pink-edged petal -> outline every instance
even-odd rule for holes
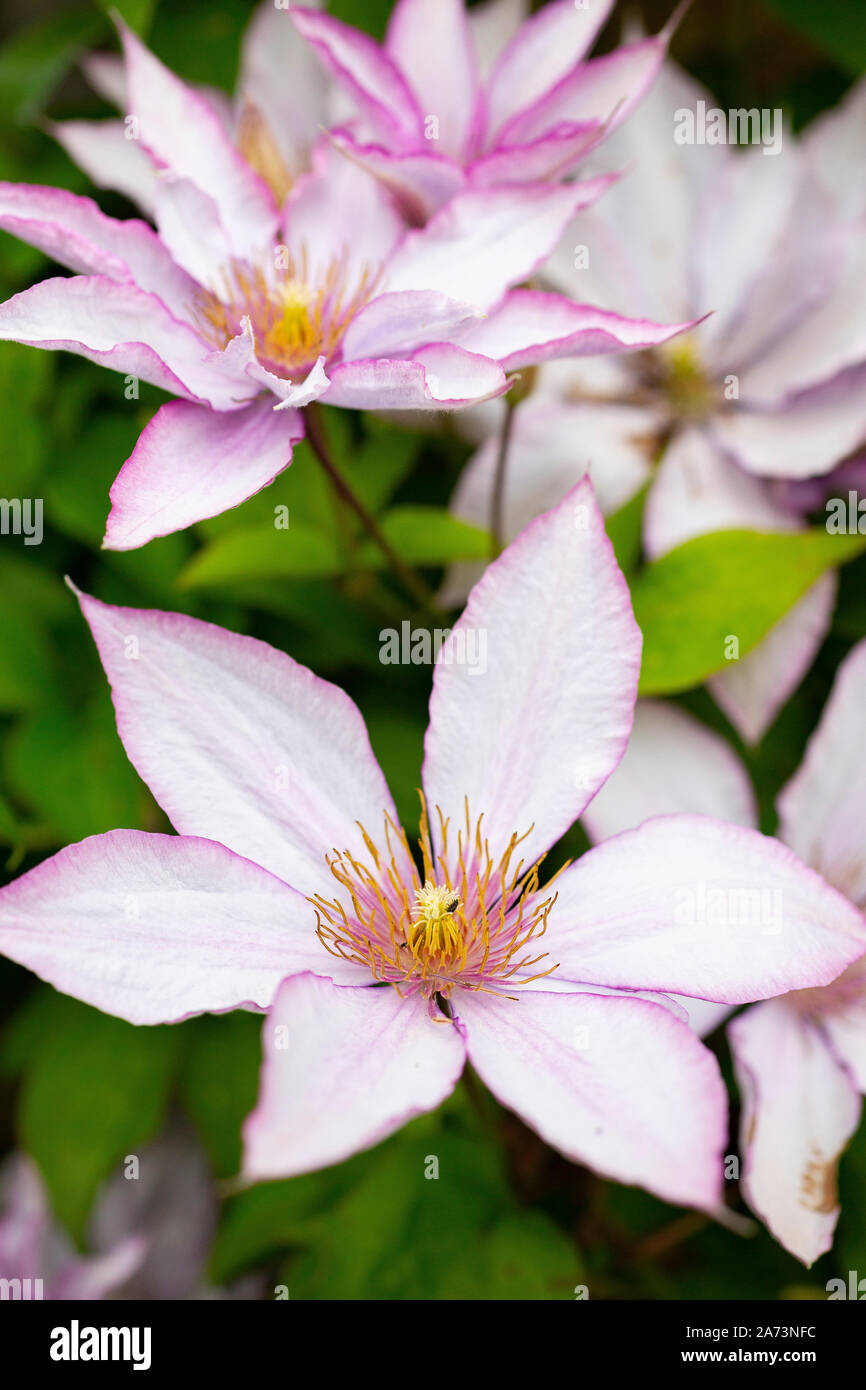
[[[127,197],[149,216],[153,213],[158,176],[151,162],[136,141],[128,138],[128,127],[120,120],[71,120],[48,124],[49,132],[97,187],[113,189]]]
[[[45,1273],[41,1268],[44,1243],[49,1232],[51,1213],[43,1180],[35,1163],[25,1153],[14,1153],[5,1159],[0,1170],[0,1277],[36,1279]]]
[[[402,999],[393,988],[344,988],[309,974],[287,980],[281,987],[263,1029],[263,1063],[258,1104],[244,1125],[243,1176],[252,1181],[292,1176],[331,1165],[380,1142],[412,1118],[435,1108],[451,1093],[464,1066],[465,1050],[461,1033],[454,1024],[433,1022],[419,996]]]
[[[41,250],[53,260],[83,275],[102,275],[122,283],[133,283],[143,290],[156,293],[175,314],[180,314],[190,305],[196,290],[196,284],[175,262],[152,228],[137,219],[119,221],[104,214],[93,200],[56,188],[0,183],[0,227]]]
[[[759,742],[783,706],[799,686],[814,660],[830,628],[838,589],[838,579],[835,573],[826,573],[806,593],[770,630],[757,646],[708,680],[707,686],[716,701],[747,744],[753,745]]]
[[[645,320],[628,319],[589,305],[576,304],[557,294],[528,290],[513,290],[480,322],[461,335],[461,345],[498,360],[507,371],[559,357],[594,356],[627,350],[641,350],[661,344],[694,326],[694,322],[662,326]]]
[[[854,218],[866,212],[866,181],[863,176],[866,171],[866,81],[862,78],[851,87],[843,100],[835,107],[824,112],[808,125],[801,138],[801,147],[816,176],[833,196],[843,215]]]
[[[744,765],[726,740],[683,709],[664,701],[642,700],[637,703],[632,733],[625,753],[617,768],[584,812],[583,822],[594,843],[634,828],[653,816],[692,812],[751,827],[757,825],[757,810],[752,786]]]
[[[797,324],[784,334],[764,353],[740,372],[740,397],[754,404],[781,403],[805,389],[829,381],[839,373],[866,362],[866,219],[866,214],[845,228],[845,241],[838,249],[836,260],[838,271],[834,284],[811,312],[803,314]]]
[[[535,104],[577,68],[580,61],[589,50],[612,8],[613,0],[601,0],[588,6],[576,6],[572,0],[555,0],[522,25],[503,52],[491,76],[488,89],[487,144],[518,113]]]
[[[601,121],[590,121],[577,124],[567,124],[529,143],[500,147],[474,162],[469,169],[469,181],[472,188],[480,189],[498,186],[503,184],[539,181],[564,177],[598,142],[605,132]]]
[[[435,343],[413,353],[409,360],[369,359],[341,363],[330,370],[331,386],[322,398],[326,403],[354,409],[399,410],[431,410],[456,409],[495,397],[507,391],[509,383],[502,368],[490,359],[449,344]]]
[[[357,141],[346,129],[332,132],[331,138],[335,146],[344,156],[369,174],[387,190],[407,222],[414,226],[421,226],[434,214],[467,186],[466,176],[461,166],[446,156],[430,151],[413,151],[406,153],[394,153],[378,145]]]
[[[221,220],[216,202],[189,179],[165,172],[159,179],[154,202],[154,216],[161,242],[167,247],[173,259],[198,283],[218,293],[224,293],[226,267],[233,256],[232,243]],[[196,300],[190,296],[187,302],[187,313]]]
[[[156,58],[123,22],[118,25],[126,59],[129,112],[138,119],[140,142],[158,167],[193,182],[216,203],[235,255],[252,254],[271,242],[276,228],[276,212],[270,191],[233,145],[211,104],[179,79]]]
[[[861,960],[851,967],[838,986],[832,986],[827,1008],[820,1016],[820,1022],[836,1055],[848,1070],[855,1085],[862,1094],[866,1094],[866,960]],[[845,986],[851,984],[851,997],[847,999]],[[838,988],[839,999],[833,998]]]
[[[481,3],[472,6],[467,15],[482,80],[487,80],[500,57],[527,17],[529,9],[529,0],[481,0]]]
[[[434,827],[438,824],[437,806],[455,829],[465,824],[464,797],[473,822],[483,813],[483,828],[495,860],[515,833],[529,832],[519,852],[530,864],[570,826],[619,761],[631,729],[642,641],[633,617],[627,586],[616,564],[590,483],[583,479],[555,508],[532,522],[488,570],[470,595],[465,611],[441,649],[434,676],[422,777]],[[460,658],[460,650],[482,650],[486,658],[483,672]]]
[[[111,685],[121,739],[130,759],[181,834],[212,838],[275,873],[301,892],[311,893],[334,884],[324,857],[335,848],[364,856],[364,840],[356,822],[361,820],[373,838],[381,838],[384,812],[397,818],[385,781],[372,753],[362,716],[346,693],[265,643],[177,613],[114,607],[82,594],[79,598]]]
[[[454,300],[438,291],[403,291],[380,295],[366,306],[350,324],[343,339],[342,350],[345,360],[382,357],[394,358],[432,342],[446,341],[456,338],[481,317],[472,305]]]
[[[219,353],[209,350],[192,328],[174,317],[157,296],[101,276],[46,279],[0,305],[0,339],[18,341],[38,348],[68,350],[117,371],[137,377],[174,394],[210,403],[217,410],[231,410],[256,393],[255,384],[235,375]]]
[[[562,1153],[620,1182],[641,1185],[669,1202],[708,1208],[719,1199],[723,1145],[727,1133],[726,1096],[716,1060],[688,1027],[660,1005],[632,997],[521,991],[515,1000],[461,991],[455,999],[455,1012],[467,1030],[467,1058],[494,1095]]]
[[[741,1183],[748,1202],[778,1240],[807,1266],[830,1248],[839,1211],[836,1178],[839,1155],[859,1125],[860,1097],[813,1025],[784,1000],[774,1000],[743,1012],[728,1028],[743,1104],[741,1127],[744,1165]]]
[[[866,772],[856,751],[862,746],[866,719],[866,641],[861,641],[852,649],[838,668],[833,688],[818,725],[809,742],[801,766],[779,795],[780,836],[802,857],[855,902],[866,906],[866,839],[862,832],[862,812],[866,799]]]
[[[297,413],[288,416],[274,412],[272,398],[266,398],[237,411],[219,412],[182,400],[164,404],[150,420],[111,488],[112,508],[107,521],[104,548],[111,550],[133,550],[157,536],[167,535],[236,506],[269,484],[291,461],[293,445],[303,437],[303,425]]]
[[[584,193],[580,188],[538,185],[459,194],[422,229],[409,232],[391,260],[383,290],[435,290],[489,310],[513,284],[527,278],[552,250],[575,211],[583,205]]]
[[[409,84],[425,122],[434,115],[438,125],[433,147],[462,160],[473,147],[480,133],[481,109],[477,64],[463,0],[397,0],[389,20],[384,48]]]
[[[654,818],[595,847],[556,879],[558,893],[545,944],[560,978],[614,987],[658,990],[734,1004],[828,983],[866,950],[866,923],[860,913],[785,845],[754,830],[692,813]]]
[[[65,993],[137,1025],[170,1022],[204,1011],[218,1012],[247,1004],[268,1007],[281,980],[290,974],[314,969],[331,976],[333,963],[316,936],[314,912],[305,899],[277,877],[212,840],[118,830],[71,845],[0,890],[0,951]],[[339,979],[351,979],[364,972],[332,960]]]
[[[649,556],[654,559],[690,539],[716,531],[739,529],[762,531],[787,531],[796,529],[796,521],[773,498],[769,490],[761,481],[737,466],[723,451],[712,434],[694,427],[688,427],[677,432],[662,456],[647,502],[644,517],[644,544]]]
[[[328,70],[350,94],[375,131],[399,147],[419,143],[423,136],[423,119],[416,100],[399,69],[385,51],[366,34],[326,14],[293,5],[289,13],[298,31],[313,47]]]
[[[622,47],[579,66],[535,102],[514,116],[502,127],[499,139],[502,144],[525,143],[541,136],[563,122],[574,123],[599,119],[611,130],[622,124],[641,102],[661,69],[666,52],[666,37],[659,35]]]
[[[380,271],[404,233],[404,224],[384,189],[337,150],[325,146],[317,151],[313,171],[299,179],[289,196],[283,209],[283,235],[293,256],[302,260],[311,281],[324,276],[336,261],[347,275],[349,293],[356,289],[364,272],[370,278]]]
[[[318,61],[298,32],[286,10],[266,2],[257,7],[244,33],[238,87],[241,98],[251,100],[263,115],[290,173],[297,174],[306,165],[309,153],[322,128],[329,124],[329,82]]]
[[[119,110],[125,110],[127,103],[127,87],[125,65],[121,55],[114,53],[98,51],[84,55],[79,64],[90,86],[107,102]]]
[[[865,364],[846,371],[825,384],[801,393],[778,407],[750,408],[746,401],[743,409],[719,413],[712,422],[712,432],[723,448],[730,452],[747,470],[764,477],[805,478],[828,473],[838,463],[866,441],[866,368]]]

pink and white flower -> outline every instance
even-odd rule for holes
[[[253,1180],[325,1167],[377,1142],[451,1093],[467,1060],[498,1098],[566,1155],[674,1201],[710,1208],[719,1196],[727,1107],[718,1068],[667,991],[734,1004],[831,982],[866,946],[862,915],[787,848],[751,830],[692,815],[662,818],[600,846],[541,886],[537,864],[585,808],[617,764],[631,731],[641,638],[589,484],[581,483],[560,505],[534,522],[486,572],[436,662],[425,747],[421,858],[415,862],[357,708],[343,692],[260,641],[177,614],[118,608],[79,596],[109,678],[125,750],[180,833],[175,837],[120,829],[67,848],[0,891],[0,949],[56,987],[140,1025],[242,1007],[267,1010],[260,1103],[246,1125],[245,1173]],[[781,933],[694,931],[676,920],[675,900],[683,883],[727,891],[772,888],[785,903]],[[487,662],[483,675],[458,658],[473,631],[486,632]]]
[[[259,173],[280,203],[296,178],[310,168],[313,147],[337,113],[334,89],[284,11],[269,0],[263,0],[246,30],[241,48],[239,77],[234,100],[214,87],[191,89],[198,103],[209,107],[245,160]],[[129,99],[130,85],[135,91],[135,73],[127,75],[127,63],[112,54],[100,52],[87,55],[81,64],[92,87],[122,113],[123,119],[69,120],[50,124],[49,130],[96,186],[122,192],[150,218],[154,217],[161,171],[172,169],[172,148],[167,143],[155,151],[140,141],[137,114]]]
[[[578,216],[542,274],[551,285],[614,310],[624,301],[650,314],[682,320],[709,313],[685,338],[634,357],[540,367],[532,395],[516,411],[505,506],[505,538],[515,535],[536,512],[552,504],[587,469],[612,510],[652,478],[645,514],[644,550],[653,559],[695,536],[722,529],[791,530],[803,525],[793,484],[830,473],[866,443],[866,222],[854,196],[844,199],[836,163],[822,157],[831,141],[854,151],[864,98],[855,94],[827,127],[799,142],[786,132],[780,153],[766,158],[763,148],[675,143],[676,113],[713,100],[687,76],[668,63],[636,117],[615,134],[605,152],[630,170],[596,207]],[[836,589],[835,575],[824,575],[754,649],[708,681],[710,691],[746,741],[757,742],[802,679],[829,627]],[[460,517],[487,523],[497,447],[497,410],[491,405],[483,411],[492,433],[462,476],[453,506]],[[457,575],[448,591],[456,598],[465,579]]]
[[[529,18],[522,0],[493,0],[469,12],[461,0],[399,0],[392,11],[383,45],[325,13],[294,4],[289,11],[298,31],[310,42],[334,81],[344,87],[358,117],[331,133],[335,144],[389,188],[410,220],[421,223],[462,190],[561,180],[639,105],[660,69],[675,19],[658,36],[641,39],[595,59],[585,58],[613,8],[613,0],[594,0],[593,5],[576,5],[573,0],[553,0]]]
[[[146,1255],[147,1243],[141,1235],[125,1233],[101,1255],[85,1256],[79,1255],[53,1219],[44,1183],[35,1163],[23,1154],[13,1154],[5,1161],[0,1180],[0,1280],[22,1281],[22,1298],[78,1301],[100,1299],[122,1286],[141,1265]]]
[[[839,1157],[858,1126],[866,1083],[866,956],[860,955],[837,980],[823,987],[798,990],[756,1005],[738,1015],[727,1027],[743,1102],[741,1119],[742,1187],[749,1204],[786,1248],[808,1265],[831,1247],[839,1210],[836,1179]],[[800,767],[778,797],[779,838],[862,912],[866,909],[866,855],[863,820],[866,780],[857,751],[862,744],[866,689],[866,642],[860,642],[840,665],[830,698]],[[753,826],[756,815],[747,773],[729,745],[677,707],[649,701],[639,703],[632,739],[618,768],[583,816],[593,840],[620,834],[658,813],[699,812]],[[720,1021],[726,1011],[715,1004],[685,1002],[694,1028],[703,1034]]]
[[[314,401],[356,409],[454,410],[507,391],[507,371],[550,357],[639,349],[665,341],[687,325],[659,326],[509,286],[526,279],[553,249],[569,219],[607,187],[606,177],[575,187],[534,185],[460,194],[420,230],[407,230],[382,186],[331,149],[320,150],[313,171],[296,182],[284,203],[233,143],[209,101],[174,77],[130,31],[123,29],[129,107],[138,123],[140,144],[160,170],[154,202],[158,233],[142,222],[107,218],[91,200],[50,188],[0,184],[0,226],[41,248],[78,274],[43,281],[0,305],[0,338],[71,351],[162,388],[178,398],[158,409],[114,483],[105,546],[128,550],[236,505],[268,484],[291,460],[293,446],[303,435],[302,408]]]

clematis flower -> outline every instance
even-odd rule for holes
[[[0,1279],[21,1282],[21,1298],[76,1301],[102,1299],[125,1283],[140,1266],[146,1255],[146,1241],[138,1234],[125,1234],[101,1255],[87,1257],[77,1254],[65,1235],[54,1223],[43,1181],[35,1164],[23,1154],[15,1154],[6,1160],[0,1178]]]
[[[356,118],[330,134],[336,145],[390,189],[409,218],[420,224],[461,191],[561,179],[638,106],[659,71],[676,18],[659,34],[585,61],[613,6],[613,0],[594,0],[593,5],[575,5],[572,0],[554,0],[528,19],[525,4],[496,0],[468,11],[461,0],[399,0],[392,10],[384,44],[325,13],[293,4],[289,10],[297,30],[309,41],[335,82],[341,84],[357,112]]]
[[[245,1175],[254,1180],[311,1171],[379,1142],[413,1116],[435,1108],[453,1089],[467,1060],[495,1095],[561,1152],[623,1182],[642,1184],[669,1200],[708,1207],[718,1200],[727,1108],[717,1066],[666,991],[734,1004],[832,981],[866,946],[861,914],[786,848],[754,831],[695,816],[661,818],[601,846],[543,884],[538,863],[584,809],[619,760],[631,726],[640,657],[640,635],[589,484],[585,482],[534,524],[487,570],[437,660],[425,746],[420,858],[414,859],[357,709],[343,692],[260,641],[177,614],[118,608],[79,596],[112,687],[120,733],[129,757],[175,825],[177,837],[120,829],[70,846],[0,891],[0,950],[62,990],[140,1025],[242,1007],[268,1010],[260,1100],[246,1127]],[[785,924],[778,935],[694,929],[676,919],[675,899],[684,883],[730,893],[759,885],[782,894]],[[485,673],[459,660],[473,632],[486,632]]]
[[[515,414],[504,511],[505,537],[515,536],[533,515],[554,503],[587,468],[610,508],[616,508],[652,477],[645,513],[644,549],[653,559],[696,535],[724,529],[793,530],[804,524],[793,485],[831,472],[866,442],[866,223],[854,200],[840,195],[837,162],[819,158],[832,140],[851,150],[861,140],[862,95],[834,114],[829,133],[799,143],[786,133],[780,153],[766,158],[762,147],[677,144],[675,114],[712,97],[668,63],[636,117],[614,135],[605,153],[630,170],[596,207],[578,216],[541,275],[558,288],[614,310],[622,301],[649,314],[685,319],[711,311],[686,337],[633,358],[541,366],[532,393]],[[835,597],[835,575],[824,575],[755,648],[708,681],[709,690],[746,741],[757,742],[802,679],[827,631]],[[498,448],[496,411],[490,406],[480,427],[494,430],[462,475],[453,505],[457,515],[487,524]],[[456,574],[449,588],[450,599],[465,591],[466,575]]]
[[[315,400],[356,409],[452,410],[499,395],[509,387],[506,372],[543,358],[644,348],[682,330],[597,312],[554,295],[510,289],[549,255],[569,219],[608,185],[605,177],[578,187],[519,187],[459,195],[421,230],[407,231],[380,185],[331,150],[320,151],[314,171],[298,181],[283,204],[229,139],[209,103],[176,79],[128,30],[122,29],[130,104],[139,126],[141,144],[162,169],[156,196],[157,235],[146,223],[108,219],[90,200],[49,188],[0,184],[0,225],[80,273],[44,281],[0,306],[0,338],[73,351],[178,396],[155,413],[113,485],[105,546],[127,550],[234,506],[264,487],[287,466],[304,429],[300,409]]]
[[[728,1034],[741,1093],[742,1190],[751,1207],[787,1249],[808,1266],[831,1247],[839,1210],[836,1178],[839,1158],[858,1125],[866,1082],[866,956],[860,955],[837,980],[823,987],[798,990],[746,1009],[729,1023]],[[801,766],[778,797],[779,837],[862,912],[866,909],[866,854],[863,847],[864,771],[851,750],[861,746],[866,699],[866,642],[859,643],[840,665],[831,694]],[[658,813],[702,812],[752,826],[757,818],[748,775],[730,745],[675,706],[641,701],[629,747],[616,771],[583,816],[594,841],[617,835]],[[702,1034],[718,1024],[726,1011],[716,1004],[687,1003],[692,1024]],[[753,904],[772,915],[772,899]]]
[[[336,113],[332,86],[283,10],[264,0],[254,13],[242,42],[237,90],[233,101],[215,87],[195,87],[189,92],[197,110],[210,109],[243,158],[262,177],[280,204],[296,178],[310,168],[313,146]],[[50,132],[96,186],[121,191],[151,219],[155,214],[160,173],[173,170],[173,147],[170,141],[153,148],[140,140],[136,113],[129,102],[129,89],[138,87],[134,70],[128,79],[123,59],[101,52],[87,55],[81,65],[93,89],[122,112],[124,119],[70,120],[49,124]]]

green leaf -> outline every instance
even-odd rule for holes
[[[74,841],[121,826],[140,826],[151,798],[128,761],[116,732],[109,693],[105,688],[85,707],[73,713],[56,702],[32,715],[11,732],[7,746],[8,781],[12,790],[24,806],[31,806],[53,827],[57,841]]]
[[[5,593],[0,598],[0,700],[0,712],[27,710],[42,704],[51,697],[52,681],[51,661],[46,635],[39,621],[24,608],[15,606]]]
[[[631,585],[635,616],[645,636],[640,693],[646,695],[677,692],[699,684],[726,665],[725,644],[730,637],[737,637],[740,657],[749,652],[796,603],[827,568],[844,564],[866,549],[866,537],[828,534],[823,529],[791,534],[724,531],[692,539],[643,569]]]
[[[458,561],[490,559],[491,541],[489,532],[453,516],[445,509],[432,506],[404,505],[393,509],[380,518],[380,525],[387,539],[407,563],[420,566],[437,566]],[[367,540],[362,551],[364,562],[370,566],[387,567],[387,562],[373,540]]]
[[[0,112],[9,113],[18,125],[31,125],[40,113],[49,94],[78,57],[105,30],[106,20],[88,6],[78,9],[55,13],[18,33],[4,45],[0,55]]]
[[[644,507],[649,487],[648,483],[641,488],[623,505],[605,518],[605,529],[614,549],[617,562],[621,570],[628,576],[636,569],[640,556]]]
[[[338,574],[342,568],[340,555],[332,539],[324,532],[303,523],[294,522],[290,515],[288,529],[277,529],[273,523],[233,531],[220,537],[196,553],[179,575],[178,582],[182,588],[211,588],[239,580],[283,578],[321,578]]]
[[[866,70],[866,28],[860,6],[850,0],[822,0],[822,4],[815,4],[813,0],[771,0],[774,10],[789,23],[820,46],[845,69],[856,76]]]
[[[37,1161],[48,1186],[58,1218],[75,1238],[80,1238],[98,1185],[123,1158],[153,1137],[161,1124],[173,1074],[179,1031],[166,1027],[138,1028],[56,993],[49,1008],[39,1003],[41,1025],[26,1060],[17,1113],[17,1130],[20,1143]]]
[[[240,1168],[242,1123],[255,1105],[261,1057],[261,1016],[240,1011],[220,1016],[204,1016],[184,1024],[184,1057],[180,1082],[187,1109],[195,1122],[209,1151],[217,1177],[224,1178],[236,1174]]]
[[[44,412],[49,403],[54,373],[54,361],[51,353],[4,341],[0,346],[0,428],[6,441],[14,441],[14,447],[7,446],[4,451],[2,493],[4,498],[36,496],[35,490],[45,459],[47,442],[44,421]]]

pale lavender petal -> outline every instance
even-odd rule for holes
[[[266,1009],[284,977],[309,969],[351,980],[366,972],[330,957],[317,939],[315,913],[303,896],[267,871],[211,840],[119,830],[90,838],[64,849],[0,890],[0,950],[66,994],[137,1025],[170,1022],[207,1011],[218,1012],[248,1004]]]
[[[335,848],[364,857],[366,850],[356,821],[361,821],[374,839],[381,839],[384,813],[397,817],[358,709],[344,692],[262,641],[175,613],[114,607],[80,594],[83,613],[89,623],[112,688],[120,735],[129,757],[181,834],[203,835],[264,866],[304,894],[332,888],[334,881],[324,859]]]
[[[342,348],[344,360],[367,358],[394,358],[406,355],[425,344],[455,339],[469,326],[480,318],[480,314],[472,305],[454,300],[438,291],[406,291],[380,295],[369,303],[350,324],[343,339]]]
[[[415,352],[406,360],[372,359],[340,363],[330,370],[331,386],[322,398],[326,403],[354,409],[397,410],[431,410],[456,409],[503,394],[508,389],[509,383],[502,368],[490,359],[453,345],[434,343]]]
[[[127,67],[129,113],[138,119],[140,142],[158,167],[190,180],[215,201],[235,255],[255,254],[272,241],[276,228],[276,210],[268,188],[235,148],[210,103],[178,78],[157,59],[122,21],[119,26]]]
[[[564,177],[598,142],[604,134],[604,127],[598,120],[558,128],[529,143],[498,147],[472,164],[468,172],[469,181],[472,187],[478,189],[493,187],[504,184],[539,181]],[[614,181],[611,176],[604,186]]]
[[[128,138],[128,127],[120,120],[71,120],[48,124],[49,132],[97,187],[113,189],[127,197],[149,216],[153,214],[158,177],[153,165],[136,141]]]
[[[744,1167],[741,1182],[749,1204],[783,1245],[808,1266],[831,1247],[839,1210],[836,1182],[838,1158],[857,1127],[861,1102],[844,1069],[839,1066],[814,1026],[784,1000],[774,1000],[746,1011],[729,1025],[728,1031],[743,1102],[741,1129]]]
[[[781,709],[801,683],[812,664],[830,628],[838,589],[838,577],[832,572],[821,576],[799,601],[770,630],[761,642],[708,680],[707,685],[713,697],[747,744],[757,744]]]
[[[461,990],[455,1001],[456,1014],[467,1029],[467,1058],[494,1095],[562,1153],[619,1182],[642,1185],[669,1202],[707,1208],[719,1200],[723,1147],[727,1132],[726,1095],[716,1060],[688,1027],[659,1005],[627,996],[522,992],[513,1000]]]
[[[866,441],[866,368],[865,364],[846,371],[825,384],[801,393],[779,407],[751,408],[745,400],[741,409],[717,413],[712,422],[712,433],[719,442],[746,469],[765,478],[798,479],[824,475]]]
[[[411,225],[420,226],[468,185],[462,166],[447,157],[432,151],[413,151],[406,153],[395,153],[375,144],[357,141],[347,130],[338,130],[331,135],[334,145],[343,155],[376,179],[391,195],[396,206]]]
[[[356,289],[363,274],[373,278],[379,273],[403,235],[405,228],[388,195],[382,187],[337,150],[327,147],[316,150],[313,171],[298,179],[283,208],[283,236],[293,257],[302,258],[311,280],[324,276],[338,263],[347,277],[347,286],[350,292]]]
[[[289,13],[298,31],[313,46],[328,69],[351,95],[375,131],[400,146],[409,146],[423,139],[423,119],[415,98],[399,70],[386,52],[367,35],[326,14],[293,5]]]
[[[500,132],[500,143],[524,143],[539,137],[562,122],[574,123],[598,119],[612,130],[626,120],[643,99],[659,72],[665,58],[666,38],[660,35],[625,46],[580,65],[549,91],[505,123]]]
[[[102,275],[122,283],[133,283],[141,289],[158,295],[173,313],[180,314],[191,304],[197,288],[195,282],[175,263],[165,246],[147,224],[136,219],[122,221],[106,216],[90,198],[80,197],[61,189],[20,184],[0,183],[0,227],[41,250],[53,260],[83,275]]]
[[[566,225],[585,199],[581,188],[538,185],[459,194],[422,229],[409,232],[391,260],[382,289],[390,291],[407,290],[436,290],[487,310],[499,301],[512,284],[527,278],[553,249]]]
[[[402,999],[393,988],[343,988],[308,974],[284,982],[263,1028],[263,1066],[258,1104],[245,1123],[243,1175],[252,1181],[286,1177],[328,1166],[380,1142],[410,1119],[434,1109],[453,1091],[464,1065],[465,1051],[461,1033],[454,1024],[432,1021],[420,996]]]
[[[483,0],[468,10],[467,18],[472,34],[481,76],[486,81],[502,53],[527,17],[529,6],[528,0]]]
[[[429,138],[430,116],[436,119],[435,134],[431,140],[433,147],[460,160],[470,152],[479,136],[482,116],[477,65],[463,0],[397,0],[390,17],[384,48],[408,82],[425,122],[425,138]]]
[[[241,97],[253,101],[264,117],[290,173],[297,174],[307,163],[310,151],[323,128],[329,124],[329,81],[318,60],[298,32],[285,8],[278,8],[269,0],[265,0],[256,9],[243,37],[238,90]]]
[[[751,827],[757,826],[757,806],[747,770],[726,739],[674,704],[641,699],[636,706],[634,726],[625,754],[614,772],[584,812],[583,823],[594,843],[631,829],[654,816],[692,812]]]
[[[780,836],[804,859],[855,902],[866,906],[866,839],[862,832],[862,811],[866,801],[866,773],[858,750],[862,747],[866,717],[866,641],[861,641],[850,651],[837,670],[833,688],[818,725],[809,742],[801,766],[779,795]]]
[[[556,879],[558,895],[544,943],[552,961],[559,961],[558,977],[617,988],[661,990],[720,1002],[741,1003],[830,982],[866,949],[866,922],[856,909],[780,842],[749,829],[691,813],[657,817],[600,844]]]
[[[547,5],[520,27],[502,54],[491,76],[488,91],[488,143],[514,116],[535,104],[578,68],[580,61],[592,46],[612,7],[613,0],[597,0],[592,5],[577,6],[570,0],[557,0]]]
[[[237,411],[217,412],[191,402],[177,401],[164,404],[150,420],[111,488],[112,508],[107,521],[104,549],[129,550],[236,506],[269,484],[291,461],[293,445],[304,436],[300,415],[275,413],[273,399],[268,397]]]
[[[460,340],[462,346],[498,360],[506,370],[515,370],[527,365],[565,356],[592,356],[627,350],[640,350],[656,346],[693,327],[694,322],[661,326],[650,321],[629,319],[588,305],[575,304],[559,295],[529,290],[513,290],[482,321],[462,334]]]
[[[514,833],[530,832],[519,850],[527,864],[544,852],[576,819],[620,759],[631,728],[640,659],[641,637],[633,618],[627,586],[617,566],[590,483],[583,480],[554,509],[534,521],[486,571],[440,653],[434,675],[423,777],[433,825],[439,824],[435,806],[451,821],[453,837],[465,822],[464,797],[473,823],[483,814],[483,830],[496,860]],[[484,652],[484,663],[467,661],[469,651]]]
[[[34,347],[69,350],[116,371],[150,382],[171,393],[208,403],[218,410],[231,410],[253,396],[259,388],[235,374],[220,354],[208,349],[193,329],[174,317],[157,296],[101,276],[47,279],[0,305],[0,339],[19,341]]]

